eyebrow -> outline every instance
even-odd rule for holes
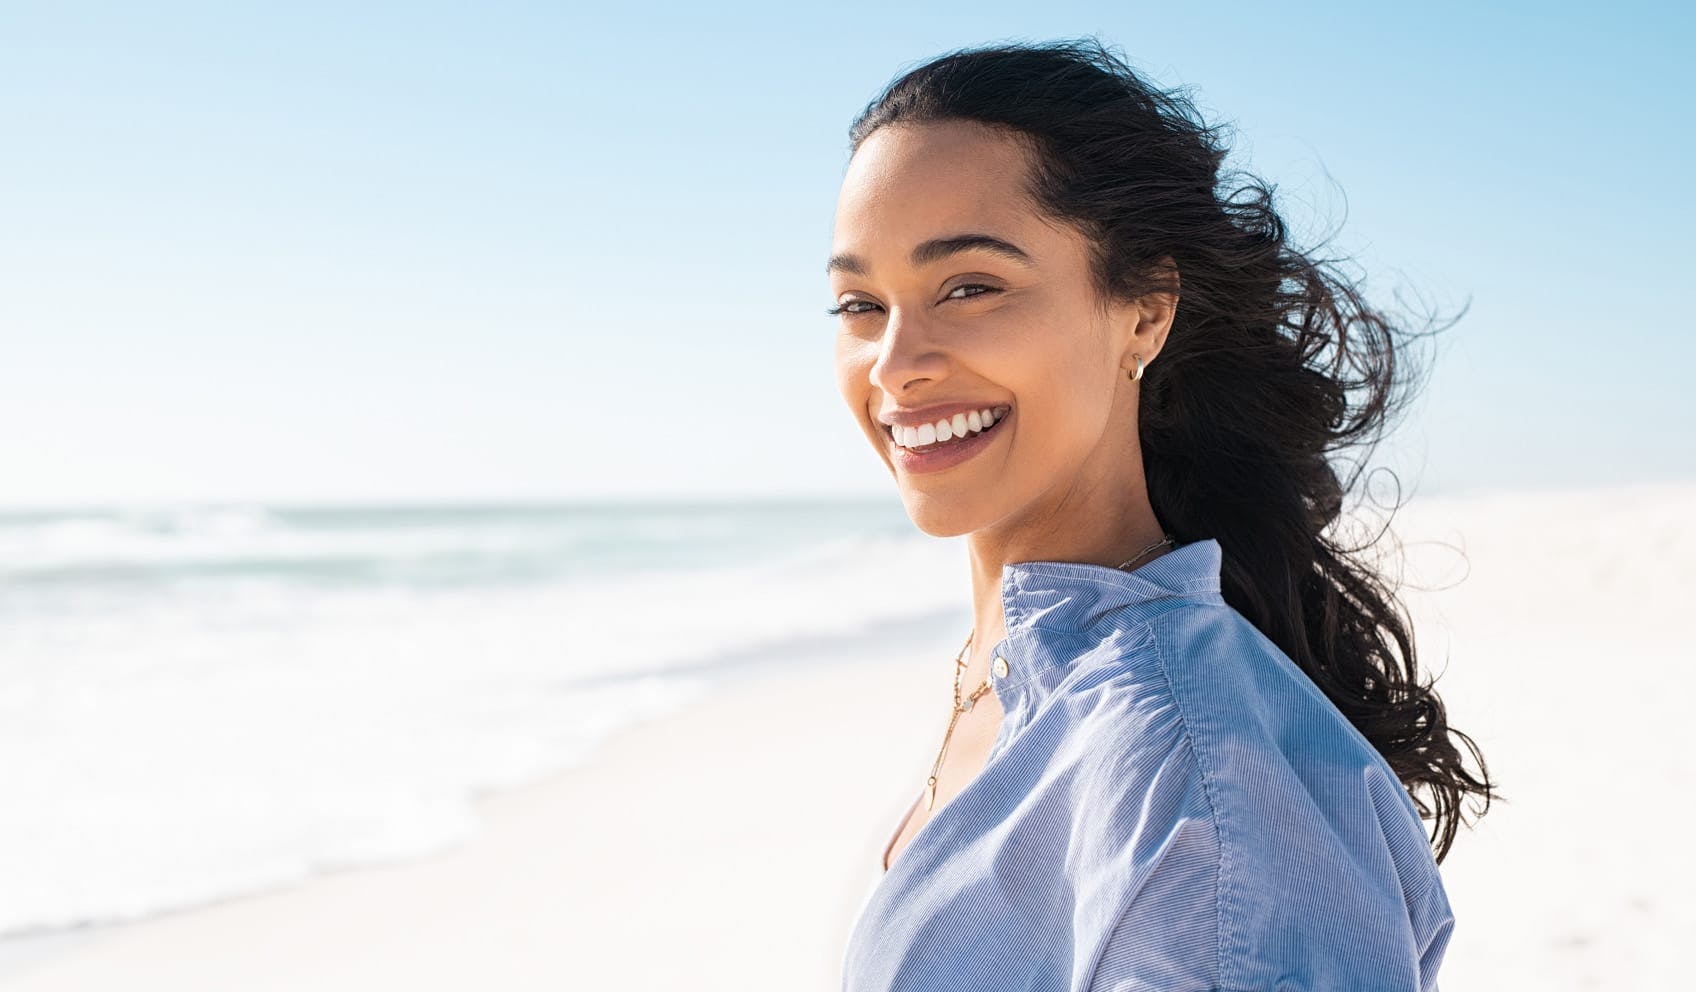
[[[990,235],[978,233],[970,233],[950,237],[927,240],[914,248],[910,257],[914,267],[924,266],[956,254],[973,250],[987,251],[1026,266],[1034,265],[1034,261],[1028,253],[1012,243]],[[865,276],[868,266],[857,256],[846,253],[831,255],[826,266],[826,274],[840,270],[851,274]]]

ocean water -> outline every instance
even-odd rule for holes
[[[201,506],[0,513],[0,937],[135,919],[281,885],[334,868],[422,856],[463,842],[476,828],[474,799],[484,791],[525,784],[586,759],[610,732],[670,712],[761,666],[816,664],[826,646],[943,618],[965,626],[963,545],[919,534],[892,497],[888,502],[364,508]]]

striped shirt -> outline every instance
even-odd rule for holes
[[[1130,572],[1087,563],[1032,561],[1004,564],[1001,588],[1007,637],[994,645],[993,686],[1006,712],[981,771],[922,825],[871,890],[854,926],[843,963],[843,992],[974,990],[1105,992],[1215,990],[1436,990],[1436,976],[1454,920],[1422,821],[1388,763],[1287,656],[1223,599],[1220,589],[1221,546],[1208,538],[1181,546]]]

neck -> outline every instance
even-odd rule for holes
[[[973,599],[974,635],[964,678],[967,685],[978,685],[988,672],[993,646],[1007,636],[1002,598],[1001,575],[1003,565],[1014,562],[1039,561],[1079,562],[1113,568],[1146,551],[1127,568],[1133,570],[1172,550],[1169,544],[1146,550],[1165,535],[1143,490],[1139,490],[1133,500],[1107,514],[1081,515],[1058,526],[1052,519],[1040,526],[1021,526],[1011,520],[971,533],[968,539]]]

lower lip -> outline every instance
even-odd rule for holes
[[[930,451],[914,452],[897,444],[890,438],[888,442],[892,446],[894,462],[905,472],[916,474],[939,472],[953,467],[971,458],[994,442],[1003,431],[1007,421],[1014,415],[1010,409],[992,429]]]

